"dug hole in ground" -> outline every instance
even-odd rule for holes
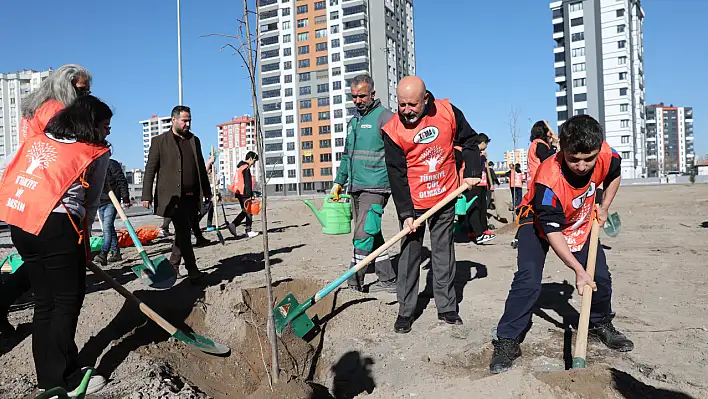
[[[373,296],[345,290],[336,291],[307,312],[321,321],[322,331],[309,343],[287,333],[279,340],[281,383],[272,388],[268,384],[270,353],[266,332],[267,299],[263,283],[262,237],[237,240],[227,235],[226,247],[218,244],[214,233],[205,233],[215,244],[196,250],[199,267],[209,274],[199,286],[181,280],[169,291],[156,291],[140,284],[129,268],[140,260],[129,248],[123,249],[124,261],[107,267],[110,274],[178,328],[191,327],[194,331],[232,347],[230,356],[218,357],[198,352],[174,340],[93,274],[88,275],[88,288],[77,331],[77,341],[83,364],[95,364],[111,381],[95,398],[412,398],[448,398],[469,397],[514,398],[708,398],[708,315],[704,309],[708,297],[706,259],[708,252],[708,185],[622,186],[612,210],[622,215],[621,234],[614,239],[601,235],[614,281],[613,296],[616,326],[636,342],[634,352],[618,354],[591,340],[587,353],[588,369],[567,370],[574,343],[574,325],[580,306],[573,274],[550,252],[544,274],[542,294],[534,309],[533,324],[522,346],[523,355],[509,372],[492,376],[487,371],[492,349],[490,342],[516,268],[516,252],[509,245],[514,233],[509,227],[501,228],[497,239],[481,246],[463,242],[456,244],[457,270],[455,282],[463,326],[449,326],[437,320],[427,253],[422,266],[417,317],[411,333],[402,335],[392,332],[397,310],[394,294]],[[271,201],[269,206],[271,261],[277,302],[291,292],[302,302],[345,271],[351,258],[351,236],[324,236],[316,219],[301,201]],[[31,348],[32,297],[26,296],[13,306],[9,320],[18,327],[18,334],[0,349],[0,398],[30,398],[36,383]],[[383,220],[386,238],[398,232],[394,205],[389,203]],[[146,247],[151,257],[170,252],[169,240],[159,240]],[[498,190],[502,216],[512,219],[503,203],[509,201],[508,190]],[[135,219],[137,225],[160,225],[157,219],[147,216]],[[238,208],[228,208],[227,219],[233,218]],[[9,251],[7,237],[2,237],[3,250]],[[367,283],[375,281],[375,274],[368,274]]]

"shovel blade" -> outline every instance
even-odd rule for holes
[[[225,245],[225,241],[223,236],[220,230],[219,231],[218,227],[216,231],[217,237],[219,241],[222,245]]]
[[[178,329],[173,336],[176,339],[186,344],[203,352],[216,355],[226,355],[230,353],[230,348],[222,344],[215,342],[208,338],[192,332],[186,332]]]
[[[177,277],[176,270],[165,256],[159,256],[152,261],[155,268],[155,273],[152,273],[149,267],[144,264],[137,265],[131,268],[131,269],[140,279],[142,283],[153,288],[163,290],[171,288],[175,284]]]
[[[274,309],[274,316],[277,335],[281,335],[288,326],[289,325],[295,335],[300,338],[305,337],[310,331],[314,329],[314,324],[307,314],[303,310],[299,315],[297,310],[301,309],[301,306],[293,294],[290,293],[282,300],[278,303]]]
[[[609,215],[603,227],[603,230],[608,237],[614,237],[618,236],[620,232],[621,222],[620,218],[618,213],[614,213]]]

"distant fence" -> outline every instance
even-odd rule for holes
[[[690,176],[671,175],[666,177],[659,177],[639,179],[622,179],[622,185],[650,185],[673,184],[690,184]],[[708,183],[708,176],[695,176],[695,183],[703,184]]]

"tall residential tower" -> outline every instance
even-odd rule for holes
[[[647,136],[646,140],[647,150],[647,159],[648,177],[654,177],[664,176],[670,173],[687,173],[692,171],[695,161],[693,115],[693,109],[689,107],[667,106],[663,103],[656,105],[647,106]]]
[[[264,157],[269,193],[284,195],[302,194],[329,189],[338,168],[345,142],[347,121],[356,113],[348,87],[351,79],[358,74],[369,73],[374,79],[377,98],[381,99],[383,105],[395,110],[397,102],[396,93],[397,83],[402,77],[415,74],[415,59],[412,0],[258,0],[259,46],[259,75],[262,104],[261,114],[265,153],[260,155]]]
[[[143,138],[144,167],[147,163],[152,138],[161,134],[171,129],[171,117],[160,117],[156,114],[151,116],[149,120],[138,121],[142,126]]]
[[[622,157],[622,178],[639,178],[647,175],[645,140],[646,131],[645,118],[645,99],[643,53],[643,27],[644,13],[639,0],[564,0],[551,2],[554,46],[554,59],[558,121],[559,126],[572,115],[588,114],[597,119],[604,127],[607,141]]]

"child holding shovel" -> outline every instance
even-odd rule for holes
[[[590,316],[590,334],[596,337],[611,349],[624,352],[633,350],[633,343],[611,324],[614,317],[611,306],[612,287],[610,274],[602,246],[598,247],[594,280],[584,269],[588,257],[590,232],[597,189],[603,184],[605,188],[597,213],[601,226],[607,218],[608,210],[620,186],[621,158],[603,139],[602,126],[589,115],[577,115],[565,122],[560,128],[560,144],[561,152],[553,156],[539,166],[533,184],[521,203],[519,214],[518,270],[515,275],[496,334],[497,338],[493,342],[494,350],[490,365],[490,372],[498,373],[508,370],[515,359],[521,356],[520,338],[530,325],[532,309],[541,292],[543,268],[548,250],[552,248],[565,264],[575,272],[578,293],[582,295],[583,287],[589,284],[596,292],[592,297],[592,306]]]

